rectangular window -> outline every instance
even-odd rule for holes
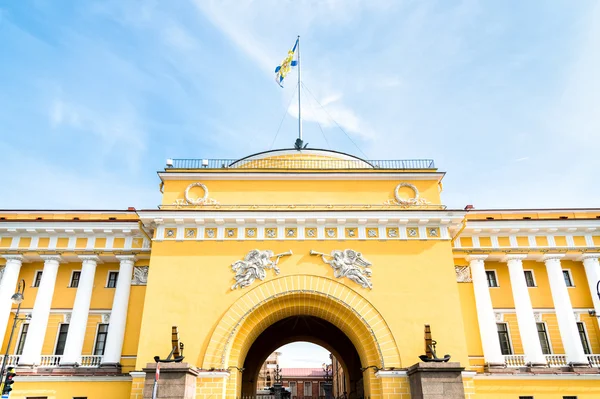
[[[580,338],[584,351],[585,354],[591,354],[590,346],[589,343],[585,329],[584,323],[582,322],[577,322],[577,326]]]
[[[529,270],[525,270],[524,273],[527,287],[534,287],[536,286],[533,274],[533,271]]]
[[[542,349],[543,354],[552,354],[551,350],[545,323],[541,322],[542,323],[536,323],[540,342]]]
[[[567,287],[574,287],[571,274],[569,270],[563,270],[563,276]]]
[[[293,397],[297,396],[297,389],[296,382],[289,382],[289,386],[291,394],[292,398]]]
[[[488,284],[488,287],[497,287],[499,286],[497,280],[496,272],[493,270],[489,270],[491,271],[486,271],[486,275]]]
[[[63,355],[67,336],[69,325],[70,324],[61,324],[59,328],[58,338],[57,341],[54,355]]]
[[[519,399],[534,399],[534,397],[532,396],[519,396]]]
[[[36,271],[34,281],[33,287],[39,287],[40,285],[43,271]]]
[[[79,284],[81,273],[80,271],[73,271],[71,278],[70,287],[75,288],[77,288]]]
[[[119,272],[109,272],[107,286],[107,288],[115,288],[116,286],[117,281]]]
[[[21,332],[17,346],[15,352],[16,355],[22,355],[23,349],[27,335],[29,324],[23,324],[22,329],[21,327]]]
[[[509,334],[508,327],[506,323],[497,323],[497,325],[499,340],[501,346],[501,350],[503,355],[511,355],[512,353]]]
[[[577,396],[563,396],[563,399],[577,399]]]
[[[304,397],[312,397],[312,383],[310,382],[304,382]]]
[[[323,382],[319,382],[319,396],[322,397],[320,396],[324,397],[325,395],[324,384]]]
[[[94,355],[103,355],[104,353],[105,346],[107,333],[108,329],[108,324],[99,324],[94,349]]]

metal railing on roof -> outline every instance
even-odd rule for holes
[[[367,160],[351,159],[347,160],[335,159],[330,160],[316,159],[297,159],[275,158],[266,158],[264,159],[244,159],[240,160],[230,159],[172,159],[172,166],[168,164],[168,169],[226,169],[235,168],[258,169],[377,169],[410,170],[435,169],[434,160],[428,159],[388,160]]]

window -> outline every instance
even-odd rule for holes
[[[312,383],[310,382],[304,382],[304,397],[312,397]]]
[[[40,285],[43,271],[36,271],[34,280],[33,287],[39,287]]]
[[[319,396],[325,397],[324,383],[323,382],[319,382]]]
[[[493,270],[489,270],[491,271],[486,271],[486,275],[488,284],[488,287],[497,287],[499,286],[497,280],[496,272]]]
[[[524,273],[527,287],[534,287],[536,286],[534,278],[533,271],[531,270],[525,270]]]
[[[579,334],[584,351],[585,354],[591,354],[591,352],[589,343],[586,332],[584,323],[582,322],[577,322],[577,326]]]
[[[108,276],[107,287],[108,288],[115,288],[116,286],[117,281],[119,272],[109,272]]]
[[[503,355],[511,355],[512,353],[508,328],[506,323],[497,323],[498,334],[501,347],[501,350]]]
[[[545,323],[541,322],[542,323],[536,323],[540,342],[542,349],[543,354],[551,354],[552,352],[551,350]]]
[[[73,399],[87,399],[87,397],[73,397]]]
[[[77,288],[79,284],[81,273],[81,271],[73,271],[71,278],[70,287],[75,288]]]
[[[99,324],[94,349],[94,355],[103,355],[104,353],[105,346],[107,333],[108,329],[108,324]]]
[[[291,392],[291,396],[293,397],[297,396],[297,387],[296,382],[289,381],[289,387]]]
[[[22,355],[24,345],[26,340],[29,324],[23,324],[21,330],[21,332],[17,346],[15,350],[15,354],[18,355]]]
[[[567,287],[574,287],[574,286],[570,270],[563,270],[563,276]]]
[[[519,396],[519,399],[534,399],[534,397],[532,396]]]
[[[577,399],[577,396],[563,396],[563,399]]]
[[[67,324],[61,324],[60,323],[58,336],[54,355],[63,355],[67,336],[69,325]]]

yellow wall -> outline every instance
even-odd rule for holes
[[[46,397],[49,399],[70,399],[74,397],[86,397],[89,399],[129,399],[131,390],[131,381],[107,381],[97,382],[93,381],[93,377],[89,377],[87,381],[45,381],[39,382],[21,381],[17,377],[13,386],[14,388],[10,395],[10,399],[25,399],[28,397]]]
[[[505,379],[482,379],[474,378],[475,386],[476,399],[516,399],[521,395],[527,395],[532,396],[536,399],[559,399],[565,396],[571,395],[575,396],[579,399],[595,399],[600,397],[600,380],[586,380],[574,378],[566,380],[533,380],[521,379],[517,380]]]

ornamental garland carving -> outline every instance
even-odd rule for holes
[[[265,250],[263,251],[256,249],[250,251],[243,259],[235,262],[231,265],[232,271],[236,273],[234,277],[236,282],[231,288],[231,290],[247,287],[253,283],[256,279],[263,280],[266,278],[266,270],[270,269],[274,270],[275,274],[279,274],[280,270],[277,266],[280,258],[284,256],[289,256],[293,254],[291,250],[287,252],[275,255],[272,250]]]
[[[322,260],[333,268],[335,277],[338,278],[346,277],[365,288],[373,289],[371,280],[372,272],[369,266],[373,265],[370,262],[363,258],[361,253],[350,249],[345,249],[344,251],[338,250],[333,250],[330,255],[312,250],[310,251],[310,255],[321,256]]]
[[[472,282],[472,279],[469,266],[455,266],[456,277],[456,281],[458,282],[465,283]]]
[[[394,194],[394,199],[391,199],[384,202],[385,205],[415,206],[424,205],[430,204],[430,202],[423,198],[419,197],[419,192],[416,186],[410,183],[400,183],[395,187]],[[413,191],[414,195],[412,198],[404,199],[399,194],[399,190],[404,187],[410,188]]]
[[[173,205],[181,206],[188,205],[200,206],[205,205],[215,205],[219,203],[216,200],[209,198],[209,192],[206,186],[199,182],[190,184],[185,190],[184,193],[184,199],[178,199],[174,201]],[[190,195],[190,191],[196,187],[200,187],[204,191],[204,195],[200,197],[192,198]]]
[[[134,266],[133,273],[133,278],[131,284],[132,285],[147,285],[148,273],[148,266]]]

